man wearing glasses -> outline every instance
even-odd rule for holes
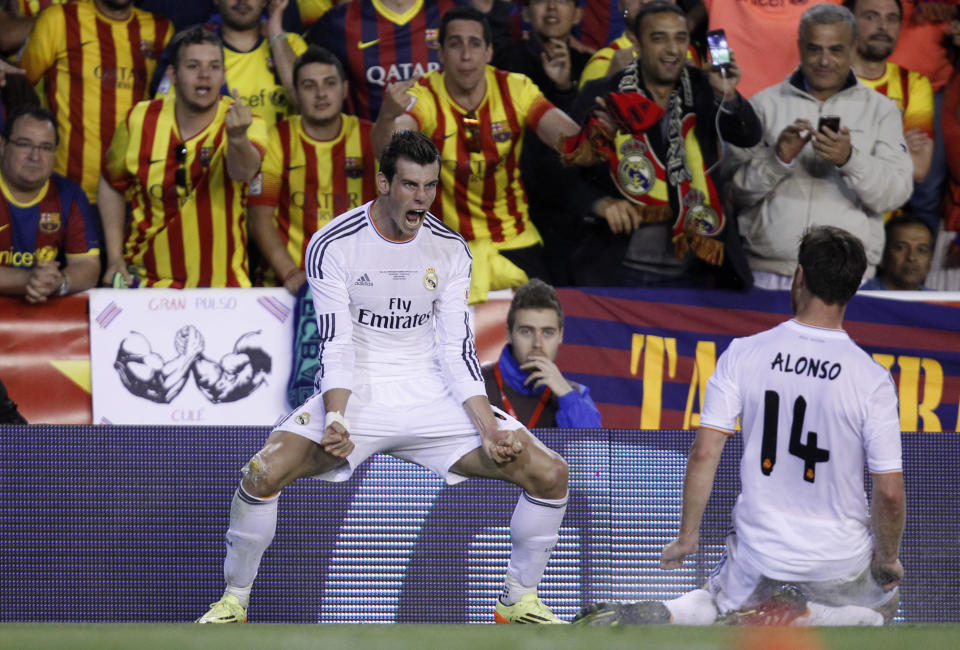
[[[179,288],[250,286],[246,248],[245,202],[247,193],[259,191],[256,178],[268,140],[264,123],[239,101],[219,95],[224,78],[222,44],[216,35],[199,27],[180,32],[170,46],[176,96],[136,104],[118,126],[106,157],[98,191],[107,257],[104,281],[115,286],[150,286]],[[125,199],[131,202],[132,219],[124,237]]]
[[[483,14],[471,7],[459,7],[444,13],[439,33],[443,70],[431,72],[418,79],[393,85],[389,88],[373,133],[374,150],[381,150],[394,130],[405,129],[419,130],[430,136],[442,156],[440,191],[431,211],[468,241],[474,259],[470,303],[485,302],[489,290],[517,287],[533,277],[546,277],[541,236],[529,218],[526,194],[521,179],[519,160],[525,131],[534,130],[544,143],[557,148],[564,138],[580,132],[577,126],[566,114],[551,103],[528,77],[495,69],[488,65],[493,55],[491,30]]]
[[[87,198],[78,184],[53,172],[58,141],[57,123],[53,113],[33,105],[24,105],[14,111],[5,126],[0,152],[0,294],[24,297],[29,304],[43,303],[49,298],[85,290],[96,285],[100,269],[96,222],[90,217]]]

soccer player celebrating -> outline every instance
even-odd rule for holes
[[[263,166],[263,188],[260,196],[250,196],[249,213],[251,233],[264,258],[268,261],[277,282],[295,294],[306,281],[303,262],[305,250],[312,234],[336,215],[376,198],[376,166],[370,136],[373,123],[341,112],[349,88],[340,60],[327,50],[313,45],[294,63],[293,72],[296,99],[302,114],[291,116],[272,130]]]
[[[422,465],[453,484],[474,476],[509,481],[524,489],[511,521],[512,550],[504,591],[496,605],[495,620],[502,623],[563,623],[538,599],[536,588],[555,544],[567,502],[567,466],[564,460],[537,440],[517,420],[489,406],[469,322],[466,294],[470,279],[470,255],[463,239],[426,211],[436,195],[440,172],[440,155],[428,137],[412,130],[395,133],[382,155],[377,181],[380,198],[339,216],[314,235],[308,247],[306,267],[321,336],[317,392],[280,422],[247,465],[232,503],[225,564],[226,592],[197,623],[237,623],[245,621],[250,591],[262,556],[275,533],[279,492],[296,479],[309,476],[329,481],[345,481],[362,461],[379,451]]]
[[[723,448],[740,421],[744,438],[740,472],[742,490],[733,513],[734,533],[727,537],[725,554],[704,587],[665,603],[600,603],[579,614],[585,624],[636,622],[713,623],[719,612],[725,622],[819,625],[880,625],[897,611],[903,568],[898,557],[905,516],[905,502],[897,396],[890,373],[859,348],[841,328],[846,305],[856,292],[867,266],[863,243],[844,230],[823,225],[809,230],[801,241],[791,294],[795,318],[764,332],[731,342],[708,382],[699,428],[688,458],[679,535],[663,549],[659,566],[664,569],[679,568],[686,556],[698,550],[700,525]],[[864,461],[873,481],[872,507],[868,510],[863,481]]]
[[[238,99],[219,95],[224,81],[223,51],[219,36],[198,26],[177,34],[170,46],[176,95],[136,104],[117,128],[104,163],[98,193],[107,255],[106,283],[111,284],[118,273],[127,287],[133,282],[128,265],[135,267],[140,285],[180,288],[250,286],[246,248],[245,202],[249,184],[258,173],[267,143],[266,125]],[[132,217],[125,241],[125,195],[130,200]]]

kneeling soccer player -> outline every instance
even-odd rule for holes
[[[512,550],[504,590],[494,609],[497,623],[563,623],[540,601],[536,589],[557,539],[567,500],[568,465],[512,418],[492,408],[487,399],[467,311],[471,258],[464,240],[427,211],[436,196],[440,166],[439,153],[429,138],[415,131],[399,131],[384,151],[377,180],[379,199],[337,217],[313,236],[306,253],[306,268],[321,337],[316,393],[277,425],[262,448],[248,463],[232,503],[225,564],[226,591],[198,623],[230,623],[246,621],[249,595],[262,555],[275,534],[279,491],[302,476],[342,482],[369,456],[381,451],[426,467],[453,484],[474,476],[509,481],[524,489],[511,521]]]
[[[897,393],[889,372],[858,347],[841,327],[846,306],[860,285],[867,264],[863,246],[856,237],[836,227],[815,227],[802,238],[791,294],[795,318],[759,334],[734,341],[718,360],[716,371],[708,381],[699,428],[689,455],[683,491],[683,506],[679,536],[663,549],[659,565],[664,569],[679,569],[685,557],[698,549],[700,524],[725,442],[741,421],[744,440],[740,469],[742,490],[733,513],[735,532],[727,538],[725,554],[704,587],[667,602],[597,603],[582,610],[575,623],[602,625],[624,623],[731,624],[881,625],[897,611],[903,568],[898,557],[905,516],[905,503]],[[863,478],[865,461],[873,482],[872,507],[868,510]]]

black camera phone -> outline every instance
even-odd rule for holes
[[[711,61],[711,65],[715,68],[729,68],[731,64],[731,58],[730,51],[724,29],[710,30],[706,34],[707,43]]]
[[[818,133],[822,131],[825,126],[832,130],[835,133],[839,133],[840,127],[840,117],[835,115],[824,115],[819,118],[817,129]]]

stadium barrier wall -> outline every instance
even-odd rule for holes
[[[29,422],[59,424],[227,425],[232,422],[268,426],[285,412],[275,391],[288,384],[288,401],[294,406],[312,392],[316,352],[319,342],[311,302],[300,301],[290,318],[289,295],[282,289],[214,289],[127,291],[99,289],[39,305],[27,305],[23,300],[0,297],[0,376]],[[558,292],[566,314],[564,337],[557,362],[567,376],[589,387],[607,428],[692,429],[697,427],[702,392],[719,356],[733,338],[753,334],[790,318],[789,292],[651,289],[562,289]],[[853,299],[846,312],[844,329],[879,363],[890,370],[898,388],[901,430],[933,432],[960,431],[960,292],[864,292]],[[211,400],[192,378],[157,403],[121,384],[115,363],[123,340],[131,334],[167,362],[178,354],[176,343],[183,325],[195,326],[205,340],[204,356],[215,364],[261,326],[251,324],[267,309],[289,329],[282,336],[262,334],[273,349],[271,368],[256,389],[234,401]],[[509,301],[501,299],[477,306],[474,316],[480,361],[496,360],[505,339],[504,323]],[[94,405],[109,405],[110,412],[91,410],[91,389]],[[292,346],[295,364],[282,360]]]
[[[245,461],[259,448],[268,431],[260,427],[7,426],[0,431],[0,621],[179,622],[194,620],[223,592],[222,564],[229,505]],[[275,541],[265,555],[251,601],[250,622],[329,623],[378,623],[401,622],[489,623],[509,554],[509,520],[519,493],[514,486],[476,479],[450,488],[424,469],[386,456],[375,456],[342,485],[303,480],[286,489],[280,498],[280,519]],[[585,604],[600,599],[670,598],[702,584],[720,557],[738,484],[739,435],[728,442],[703,524],[702,548],[682,570],[664,572],[657,565],[660,548],[676,534],[681,506],[681,484],[691,431],[537,430],[538,437],[569,460],[571,500],[557,546],[541,588],[541,596],[560,616],[571,617]],[[960,532],[955,496],[960,490],[960,439],[954,434],[905,434],[903,440],[908,507],[902,558],[906,571],[898,620],[910,622],[960,622]]]

